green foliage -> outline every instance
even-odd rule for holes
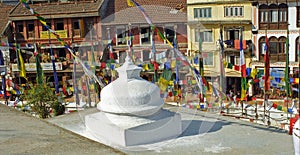
[[[41,85],[35,85],[30,87],[32,88],[28,90],[24,93],[23,97],[28,103],[28,105],[31,105],[32,109],[32,111],[37,113],[38,114],[40,118],[46,118],[50,117],[51,107],[54,111],[54,115],[64,114],[64,107],[60,101],[59,103],[59,96],[55,95],[54,91],[48,86],[43,84],[39,84]]]

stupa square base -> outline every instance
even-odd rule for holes
[[[95,138],[104,139],[110,143],[111,143],[123,146],[131,146],[136,145],[147,144],[161,141],[174,138],[178,136],[182,133],[182,129],[181,118],[180,114],[165,110],[162,109],[153,115],[146,117],[128,116],[113,114],[102,112],[92,114],[85,117],[85,123],[87,131],[94,135]]]

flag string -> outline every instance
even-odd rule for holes
[[[20,0],[23,6],[24,7],[30,11],[39,21],[46,29],[54,35],[61,45],[65,47],[75,59],[75,63],[77,62],[82,66],[83,70],[87,76],[91,79],[92,79],[98,83],[101,87],[102,87],[106,86],[97,78],[95,74],[90,71],[84,64],[74,53],[73,49],[65,42],[60,38],[59,34],[58,34],[48,26],[44,18],[40,16],[40,14],[36,12],[31,8],[30,9],[29,5],[26,0]]]

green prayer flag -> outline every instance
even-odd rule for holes
[[[38,54],[36,57],[36,64],[37,74],[36,79],[38,84],[43,84],[44,82],[44,74],[40,61],[41,54]]]
[[[285,85],[286,93],[289,97],[291,94],[290,88],[290,84],[289,81],[290,83],[289,76],[289,32],[287,29],[287,33],[286,46],[286,61],[285,76]]]

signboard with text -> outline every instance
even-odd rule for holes
[[[68,37],[67,30],[58,30],[54,31],[59,35],[60,38],[67,38]],[[49,31],[41,31],[40,34],[40,39],[49,39]],[[50,38],[52,39],[56,39],[55,35],[51,33],[50,34]]]
[[[36,63],[25,63],[25,67],[26,71],[36,71]],[[53,67],[52,63],[41,63],[41,65],[44,71],[53,71]],[[55,62],[56,71],[57,70],[62,70],[62,63],[60,62]],[[19,71],[18,66],[17,64],[12,64],[12,71]]]

